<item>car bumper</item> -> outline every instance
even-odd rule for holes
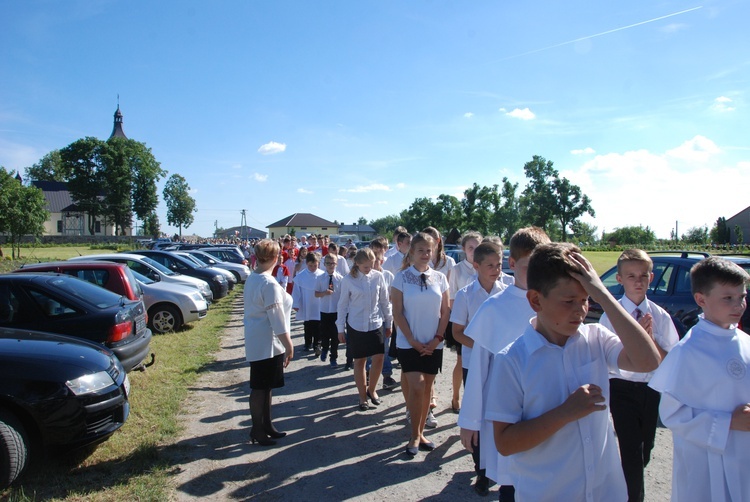
[[[149,346],[152,336],[151,329],[145,328],[142,334],[137,337],[133,340],[121,345],[115,346],[108,346],[115,354],[124,368],[126,372],[130,372],[134,368],[140,364],[148,357],[150,350]]]

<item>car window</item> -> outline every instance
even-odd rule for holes
[[[53,290],[59,290],[73,297],[78,298],[87,303],[101,308],[105,308],[119,304],[122,296],[90,283],[65,276],[52,276],[46,280],[46,284]]]
[[[56,299],[50,296],[45,292],[32,289],[28,292],[34,301],[48,317],[57,318],[69,315],[74,315],[77,313],[76,309],[61,300]]]
[[[616,266],[605,273],[601,278],[604,285],[607,289],[612,295],[616,296],[624,294],[624,291],[622,285],[618,283],[616,278],[617,272]]]
[[[163,274],[165,275],[172,276],[176,274],[174,272],[160,263],[147,256],[142,257],[143,262],[153,267]],[[144,268],[145,272],[140,273],[148,274],[148,270],[145,266]]]
[[[650,294],[656,296],[664,296],[668,294],[670,281],[676,268],[671,264],[663,263],[658,263],[654,265],[654,279],[651,285]]]
[[[675,295],[690,295],[691,293],[690,268],[680,266],[676,274],[674,291]]]
[[[90,269],[79,270],[73,269],[64,269],[63,273],[86,281],[104,288],[109,280],[109,271],[100,269],[96,270]]]
[[[156,282],[151,279],[151,278],[144,275],[140,273],[135,270],[131,269],[131,272],[137,281],[144,284],[153,284]]]
[[[129,268],[125,267],[124,273],[126,281],[127,281],[137,298],[141,298],[143,296],[143,292],[141,288],[139,283],[137,282],[133,273]]]

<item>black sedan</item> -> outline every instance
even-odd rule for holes
[[[68,336],[14,329],[0,328],[0,489],[5,488],[16,479],[40,448],[69,449],[98,444],[106,440],[125,423],[129,414],[129,380],[121,364],[111,351],[99,345]]]
[[[132,301],[98,286],[68,275],[26,272],[0,275],[0,327],[5,327],[44,331],[70,335],[101,344],[113,351],[127,372],[141,366],[148,355],[152,334],[146,324],[146,311],[142,300]]]
[[[167,251],[149,250],[138,250],[131,253],[146,256],[175,272],[186,275],[202,279],[208,283],[212,291],[214,300],[227,296],[229,287],[226,277],[220,272],[209,267],[201,267],[190,260],[175,254]]]

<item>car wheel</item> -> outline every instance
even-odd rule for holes
[[[24,469],[27,463],[28,453],[28,443],[25,431],[20,422],[12,415],[4,412],[0,412],[0,490],[4,489],[14,482]]]
[[[182,325],[182,321],[180,313],[174,306],[167,304],[159,304],[149,309],[149,322],[153,331],[159,334],[162,334],[179,329]]]
[[[241,279],[241,277],[239,273],[235,271],[231,271],[231,272],[234,276],[236,280],[236,283],[239,284],[242,282]]]

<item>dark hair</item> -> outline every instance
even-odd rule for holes
[[[537,246],[550,243],[551,241],[545,231],[539,227],[529,226],[518,230],[514,233],[509,242],[510,256],[515,260],[519,260],[532,253]]]
[[[735,263],[720,257],[712,256],[698,262],[692,267],[690,272],[691,282],[691,290],[693,294],[698,293],[708,294],[713,287],[718,283],[732,286],[747,285],[750,281],[748,273]]]
[[[571,278],[571,273],[578,273],[580,268],[570,257],[571,253],[580,253],[580,249],[576,246],[568,243],[550,243],[540,245],[535,248],[530,257],[527,275],[527,283],[528,289],[537,291],[546,297],[561,279]]]
[[[502,258],[502,247],[494,242],[483,242],[477,246],[474,251],[474,263],[481,264],[485,258],[493,254],[497,255]]]
[[[387,250],[389,245],[387,239],[384,237],[379,235],[372,239],[369,245],[370,249],[376,249],[382,251]]]
[[[432,236],[434,240],[437,244],[437,249],[432,261],[436,270],[443,267],[447,261],[441,236],[440,232],[434,227],[428,225],[422,232],[426,233]]]
[[[310,262],[319,263],[320,261],[320,255],[316,252],[308,252],[305,259],[306,259],[306,263],[312,263]]]
[[[413,238],[412,237],[409,233],[405,232],[398,232],[396,241],[399,245],[400,244],[405,240],[407,239],[411,240]]]

